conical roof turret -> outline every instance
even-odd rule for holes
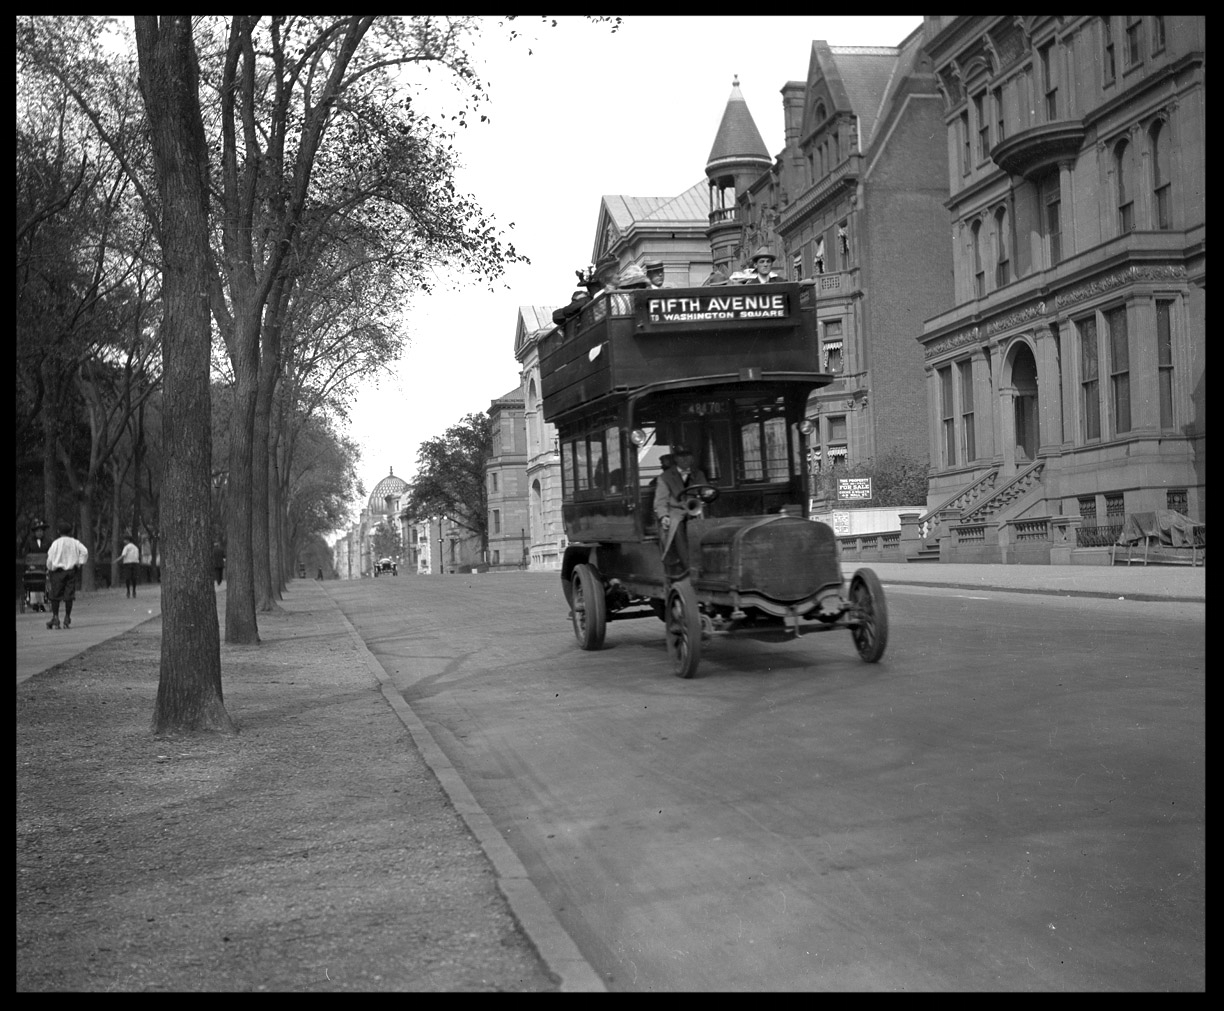
[[[771,164],[772,160],[740,90],[738,76],[733,79],[732,90],[706,166],[707,175],[713,175],[723,166],[735,162],[760,162],[765,168]]]

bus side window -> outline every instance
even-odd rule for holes
[[[619,427],[610,425],[605,432],[605,440],[607,467],[607,483],[606,490],[609,495],[619,495],[624,481],[621,459],[621,449]]]
[[[562,444],[562,474],[563,496],[566,501],[573,501],[575,489],[574,458],[574,444],[571,440]]]

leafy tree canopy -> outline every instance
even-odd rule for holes
[[[816,497],[840,509],[906,506],[923,506],[927,497],[928,469],[926,461],[915,459],[900,449],[889,449],[875,461],[846,468],[831,468],[822,470],[816,477]],[[872,478],[873,499],[866,501],[839,502],[837,498],[837,482],[839,478]]]
[[[400,533],[397,525],[382,519],[374,530],[372,541],[373,554],[375,561],[388,557],[398,561],[402,555],[402,543]]]
[[[467,415],[442,435],[423,442],[418,451],[417,470],[408,504],[409,513],[419,519],[445,515],[481,538],[482,548],[487,546],[487,499],[484,467],[492,446],[491,421],[484,412]]]

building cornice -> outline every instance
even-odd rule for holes
[[[826,203],[831,202],[844,190],[856,187],[862,173],[863,156],[857,152],[851,154],[819,182],[781,212],[777,227],[779,234],[791,230]]]

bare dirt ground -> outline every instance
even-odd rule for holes
[[[156,737],[149,730],[159,671],[160,620],[152,621],[17,686],[17,991],[555,991],[559,987],[499,893],[491,865],[386,703],[335,613],[290,610],[260,617],[260,647],[222,646],[225,702],[241,733]]]

